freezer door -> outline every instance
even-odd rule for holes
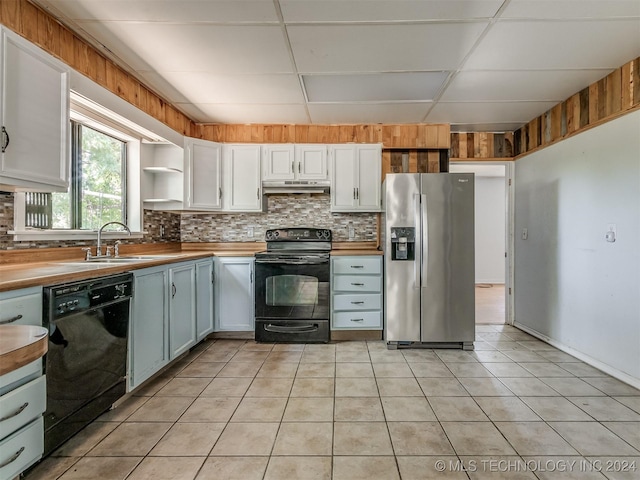
[[[442,174],[421,174],[422,221],[421,314],[421,342],[473,342],[475,334],[475,279],[474,244],[474,174]]]
[[[416,252],[416,257],[414,261],[402,260],[392,260],[391,227],[416,227],[416,241],[418,240],[419,224],[419,208],[416,210],[420,197],[419,174],[386,174],[383,191],[384,199],[384,225],[385,277],[385,338],[387,342],[420,341],[420,281],[419,252]]]

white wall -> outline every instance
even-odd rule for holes
[[[475,240],[476,244],[475,253],[476,283],[505,283],[505,224],[506,220],[505,177],[492,177],[476,176],[475,181]]]
[[[551,342],[604,370],[636,386],[640,386],[640,111],[636,111],[517,160],[515,167],[515,323],[548,338]],[[608,224],[617,225],[618,238],[615,243],[606,243],[605,236]],[[528,228],[528,240],[521,239],[522,228]]]
[[[475,173],[475,283],[488,283],[501,284],[505,283],[505,233],[506,223],[505,166],[491,164],[481,165],[476,162],[472,164],[466,164],[458,163],[450,165],[450,172]]]

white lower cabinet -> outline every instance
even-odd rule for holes
[[[44,431],[43,414],[46,408],[46,376],[42,374],[42,359],[38,359],[15,370],[0,376],[0,480],[8,480],[17,476],[41,458],[44,451]],[[0,324],[42,326],[42,287],[35,287],[0,293]]]
[[[170,295],[169,308],[169,326],[170,360],[176,358],[193,346],[196,341],[196,316],[195,295],[196,291],[195,282],[195,264],[190,262],[169,268]]]
[[[137,387],[167,364],[169,360],[168,341],[168,268],[163,266],[134,270],[134,293],[133,297],[130,336],[129,363],[129,392]]]
[[[211,271],[213,263],[212,258],[208,258],[142,269],[133,271],[134,277],[134,293],[132,305],[129,356],[129,391],[133,390],[173,360],[181,355],[212,331],[213,327]]]
[[[213,258],[209,258],[201,261],[197,261],[195,265],[196,269],[196,335],[197,341],[204,339],[209,333],[213,332],[214,326],[214,292],[213,287],[214,285]]]
[[[382,330],[383,308],[382,281],[382,256],[340,256],[331,258],[331,310],[332,330],[355,330],[359,329],[376,330]]]
[[[254,303],[254,257],[223,257],[216,259],[216,293],[215,300],[217,313],[216,318],[216,331],[254,331],[255,316]]]

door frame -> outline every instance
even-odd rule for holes
[[[460,165],[472,166],[476,167],[486,165],[503,165],[505,169],[505,257],[505,324],[509,325],[513,325],[514,317],[514,247],[514,193],[515,187],[513,179],[514,175],[515,161],[451,161],[451,164]]]

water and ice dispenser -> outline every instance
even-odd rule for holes
[[[391,227],[390,234],[391,242],[392,246],[391,251],[391,261],[411,261],[415,260],[415,227]]]

